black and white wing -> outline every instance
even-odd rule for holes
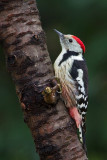
[[[82,60],[74,60],[71,71],[70,72],[71,77],[72,77],[75,82],[75,83],[77,90],[77,95],[74,95],[77,97],[75,97],[77,102],[75,103],[77,103],[77,107],[82,117],[82,127],[85,133],[86,128],[85,125],[85,117],[87,112],[88,98],[88,71],[85,60],[84,59]]]

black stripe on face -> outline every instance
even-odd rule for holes
[[[67,53],[64,54],[62,59],[59,63],[59,66],[70,57],[73,56],[78,56],[80,54],[77,52],[67,50]]]

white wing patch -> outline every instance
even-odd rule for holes
[[[87,106],[87,104],[86,106],[83,102],[82,104],[77,106],[81,109],[84,107],[86,110]]]
[[[77,72],[78,70],[78,77],[76,79],[80,85],[81,87],[78,88],[81,92],[85,94],[85,91],[83,79],[83,73],[82,69],[78,69]]]
[[[84,95],[82,94],[78,95],[76,95],[76,98],[79,99],[83,98],[84,100]]]

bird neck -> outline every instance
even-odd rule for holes
[[[56,60],[54,65],[56,66],[60,66],[61,64],[67,62],[68,59],[70,59],[74,61],[74,60],[83,61],[84,60],[83,56],[81,52],[77,52],[68,50],[62,49],[61,53],[59,55]]]
[[[77,60],[75,59],[80,60],[78,59],[83,60],[84,59],[83,56],[82,52],[78,52],[73,50],[70,50],[62,49],[62,52],[60,54],[60,58],[64,56],[65,56],[69,58],[74,59]]]

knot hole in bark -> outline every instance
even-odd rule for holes
[[[35,33],[32,38],[31,41],[31,43],[38,45],[40,45],[42,50],[45,50],[47,48],[44,46],[46,39],[45,32],[43,31],[39,32],[35,32]]]

